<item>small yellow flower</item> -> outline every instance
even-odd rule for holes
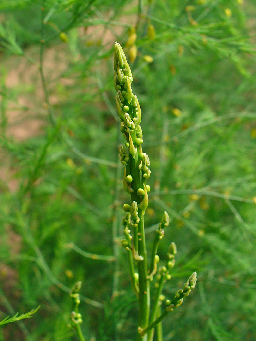
[[[181,116],[182,113],[180,109],[176,108],[173,108],[172,111],[173,115],[175,115],[177,117]]]
[[[205,231],[201,229],[201,231],[200,229],[198,233],[200,237],[204,236],[205,232]]]
[[[71,158],[67,158],[66,161],[67,165],[72,168],[75,168],[75,164],[73,160]]]
[[[195,194],[191,194],[193,195],[190,195],[190,200],[193,201],[197,201],[199,199],[199,195]]]
[[[68,269],[65,271],[66,276],[71,279],[72,277],[73,279],[73,275],[74,276],[72,271]]]
[[[143,59],[148,63],[152,63],[154,59],[152,59],[154,58],[148,55],[144,55],[146,56],[143,56]]]
[[[66,34],[67,33],[61,32],[59,36],[62,42],[67,43],[68,43],[68,38]]]
[[[231,9],[227,8],[226,7],[225,12],[226,16],[229,18],[231,18],[232,14],[232,13]]]
[[[137,56],[137,47],[138,46],[134,45],[129,49],[129,58],[132,64],[134,62]]]
[[[186,6],[186,11],[189,12],[194,11],[195,10],[195,6]]]
[[[153,25],[151,23],[148,27],[147,31],[148,37],[150,40],[154,40],[155,38],[155,29]]]
[[[131,34],[128,38],[126,43],[126,47],[130,47],[134,45],[136,41],[137,37],[137,35],[138,34],[135,33]]]

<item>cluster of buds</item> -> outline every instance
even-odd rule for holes
[[[191,290],[195,288],[196,283],[197,279],[197,273],[195,272],[193,272],[184,286],[183,289],[178,290],[175,294],[175,296],[173,300],[172,301],[168,300],[165,301],[166,306],[166,310],[167,312],[172,311],[183,303],[183,298],[188,296],[190,294]]]
[[[158,288],[163,285],[164,282],[171,279],[171,275],[170,272],[172,268],[173,268],[175,264],[175,260],[174,258],[177,252],[176,244],[173,241],[170,245],[169,250],[167,254],[167,260],[165,266],[163,266],[159,269],[157,277],[157,280],[155,284],[155,287]]]
[[[79,292],[81,288],[82,282],[80,281],[78,281],[74,286],[71,291],[70,296],[73,300],[74,301],[75,309],[71,314],[71,319],[74,325],[78,325],[82,323],[82,316],[78,311],[78,307],[80,303],[80,297]]]
[[[146,185],[146,181],[150,176],[151,172],[149,168],[150,163],[148,155],[142,152],[142,147],[143,139],[142,130],[140,125],[141,119],[141,108],[137,96],[133,94],[131,86],[133,79],[130,67],[120,44],[115,43],[115,56],[114,60],[115,80],[115,88],[117,92],[116,99],[117,109],[121,122],[121,130],[126,140],[125,144],[120,147],[119,151],[121,162],[125,165],[124,180],[124,187],[127,192],[131,194],[134,193],[139,197],[138,204],[138,208],[145,212],[148,202],[148,194],[150,187]],[[135,214],[137,207],[133,209],[133,214]],[[136,180],[134,180],[134,171],[135,173]],[[135,166],[132,169],[132,164]],[[127,206],[125,210],[127,211]]]

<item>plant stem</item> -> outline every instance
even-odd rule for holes
[[[151,313],[149,323],[150,324],[155,320],[157,315],[159,311],[159,298],[162,292],[163,287],[165,280],[165,278],[163,274],[162,274],[160,279],[158,283],[158,288],[156,293],[155,298],[154,304]],[[152,341],[153,339],[154,333],[154,329],[150,329],[148,333],[148,341]]]
[[[140,220],[138,227],[139,240],[138,245],[138,254],[144,259],[138,262],[139,282],[139,319],[138,324],[139,328],[144,329],[147,325],[149,316],[150,306],[150,290],[149,281],[147,277],[147,253],[145,240],[144,225],[144,215],[141,214],[141,210],[139,210],[139,214]],[[138,335],[137,341],[143,340],[147,341],[147,338],[143,337],[139,334]]]
[[[156,328],[157,330],[157,341],[163,341],[163,335],[162,326],[162,322],[159,322]],[[158,311],[158,318],[161,314],[161,306],[159,306]]]
[[[77,333],[80,341],[86,341],[86,340],[83,335],[81,328],[81,326],[82,325],[78,324],[76,326]]]

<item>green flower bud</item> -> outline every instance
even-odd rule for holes
[[[141,196],[145,195],[145,191],[141,188],[140,188],[137,190],[137,194]]]
[[[162,293],[159,297],[160,302],[161,301],[164,301],[165,299],[165,297]]]
[[[177,248],[175,243],[173,241],[170,245],[169,250],[170,253],[174,255],[177,253]]]
[[[168,262],[167,264],[169,269],[172,269],[174,267],[175,263],[175,259],[173,259],[169,261]]]
[[[130,212],[130,205],[128,204],[124,204],[123,207],[124,211],[126,212]]]
[[[137,145],[141,145],[143,143],[143,139],[139,138],[135,138],[134,143]]]
[[[127,248],[129,246],[129,242],[125,239],[122,239],[121,242],[121,246],[125,248]]]
[[[68,43],[68,38],[66,34],[67,33],[61,32],[59,36],[62,42],[67,43]]]
[[[165,211],[163,216],[162,219],[161,223],[162,227],[163,228],[168,226],[169,224],[169,216],[167,212]]]
[[[134,180],[133,179],[131,175],[127,175],[125,178],[125,180],[129,183],[130,183]]]
[[[194,289],[197,281],[197,273],[195,272],[194,271],[190,277],[189,276],[189,280],[188,283],[189,281],[189,286],[193,289]]]

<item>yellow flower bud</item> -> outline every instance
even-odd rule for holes
[[[147,31],[148,37],[150,40],[154,40],[155,38],[155,29],[153,25],[151,23],[148,27]]]
[[[61,32],[59,36],[62,42],[67,43],[68,43],[68,38],[66,34],[67,33]]]
[[[229,19],[232,15],[232,13],[231,9],[227,8],[226,7],[225,12],[226,15]]]
[[[134,45],[129,49],[129,58],[132,64],[134,62],[137,56],[137,47],[138,46]]]
[[[128,39],[126,43],[126,47],[130,47],[135,44],[137,38],[137,34],[135,33],[131,34],[128,38]]]
[[[189,12],[194,11],[195,10],[195,6],[186,6],[186,11]]]
[[[153,57],[149,56],[150,55],[146,55],[142,57],[144,58],[143,59],[148,63],[152,63],[154,61]]]
[[[190,195],[190,200],[193,201],[197,201],[199,199],[199,195],[195,194],[191,194],[193,195]]]
[[[181,116],[182,113],[181,110],[180,110],[177,108],[173,108],[172,111],[173,114],[177,117]]]

